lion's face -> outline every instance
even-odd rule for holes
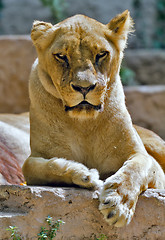
[[[54,84],[60,93],[66,112],[72,117],[81,118],[92,117],[96,117],[99,112],[103,110],[105,96],[107,88],[107,82],[109,78],[110,67],[110,63],[113,53],[113,49],[108,42],[100,33],[95,31],[93,34],[82,24],[78,25],[76,24],[68,30],[68,27],[63,29],[62,33],[57,36],[51,47],[47,56],[48,68],[49,73]],[[57,72],[59,73],[57,78]]]
[[[51,87],[51,94],[54,87],[54,95],[62,100],[64,109],[71,117],[83,119],[96,117],[104,109],[104,105],[110,85],[114,80],[114,76],[119,70],[121,52],[118,45],[113,40],[112,30],[111,32],[108,25],[104,25],[94,20],[82,15],[77,15],[54,26],[50,24],[41,22],[35,22],[32,32],[32,39],[37,49],[39,60],[40,71],[44,71],[46,74],[46,83],[42,78],[42,83],[49,92],[49,84]]]

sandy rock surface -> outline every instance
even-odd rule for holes
[[[135,75],[135,79],[141,84],[148,85],[159,85],[165,84],[165,51],[162,51],[162,49],[157,50],[157,49],[134,49],[129,50],[126,50],[126,55],[125,53],[124,61],[127,67],[134,71]]]
[[[40,230],[40,226],[46,226],[45,219],[48,215],[52,216],[55,219],[62,219],[65,223],[57,234],[56,239],[61,240],[90,240],[94,239],[104,233],[110,240],[130,240],[134,239],[139,240],[165,240],[165,190],[163,191],[150,189],[141,195],[138,202],[135,215],[129,226],[122,228],[118,228],[110,227],[104,220],[102,215],[97,208],[99,203],[96,194],[89,190],[65,187],[61,188],[45,187],[28,187],[12,185],[8,186],[0,186],[0,239],[5,240],[9,239],[9,233],[5,230],[9,225],[13,225],[17,226],[22,234],[22,239],[38,239],[36,237]]]
[[[32,63],[36,57],[35,50],[31,43],[30,36],[2,36],[0,39],[0,52],[1,56],[0,61],[0,113],[17,113],[24,112],[29,110],[29,106],[28,81]]]

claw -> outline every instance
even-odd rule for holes
[[[107,219],[113,218],[112,217],[116,214],[114,213],[116,212],[112,211],[107,215]]]
[[[106,205],[110,204],[110,200],[106,200],[103,204]]]
[[[83,182],[88,182],[90,179],[90,177],[88,176],[84,176],[82,179]]]

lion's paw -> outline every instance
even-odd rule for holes
[[[99,179],[99,175],[97,170],[95,169],[85,170],[83,169],[73,174],[72,179],[73,183],[80,186],[87,188],[90,188],[99,189],[103,186],[103,182],[100,180]]]
[[[110,181],[110,177],[104,184],[104,185],[100,194],[100,202],[99,209],[102,213],[103,214],[105,219],[110,225],[114,225],[116,227],[122,227],[130,223],[131,220],[134,214],[136,204],[137,200],[137,196],[134,196],[134,193],[133,193],[127,189],[124,189],[124,185],[119,181]]]

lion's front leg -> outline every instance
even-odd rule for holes
[[[34,185],[58,184],[62,183],[69,184],[74,184],[87,188],[93,188],[98,189],[101,185],[102,187],[102,182],[103,181],[99,180],[99,175],[97,170],[95,169],[89,169],[85,166],[83,164],[68,160],[60,158],[54,158],[50,159],[50,160],[39,157],[29,157],[25,162],[23,166],[23,173],[27,182],[27,184]]]
[[[165,176],[163,171],[158,163],[152,157],[145,155],[137,154],[129,160],[112,176],[106,179],[105,184],[104,182],[103,188],[100,195],[100,204],[99,208],[103,214],[105,219],[109,224],[117,227],[121,227],[127,224],[129,224],[134,214],[137,201],[140,193],[150,187],[155,188],[163,189],[165,186]]]

